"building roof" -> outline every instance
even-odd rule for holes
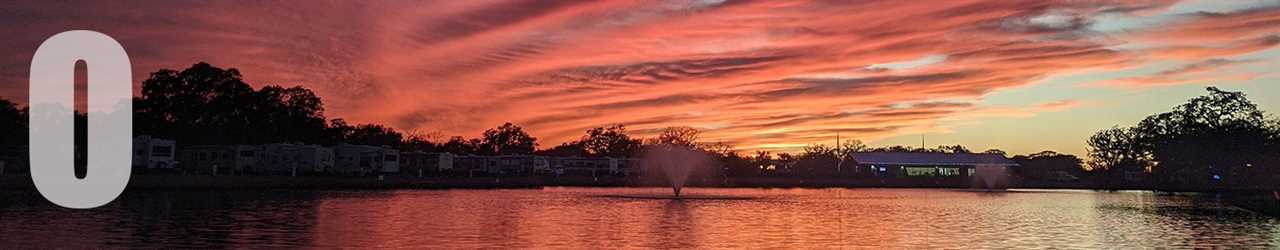
[[[1017,166],[1018,164],[1007,158],[1002,155],[996,154],[950,153],[894,152],[856,152],[850,153],[850,157],[859,164],[890,165],[917,165],[940,166],[965,166],[986,165],[1009,166]]]

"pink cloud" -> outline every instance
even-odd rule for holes
[[[1102,82],[1094,83],[1095,86],[1113,86],[1130,88],[1174,85],[1179,84],[1210,84],[1220,81],[1242,81],[1251,79],[1256,76],[1252,74],[1225,74],[1224,69],[1234,66],[1256,62],[1255,60],[1208,59],[1203,61],[1187,64],[1174,68],[1147,75],[1120,78]]]

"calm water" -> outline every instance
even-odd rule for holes
[[[186,248],[265,246],[292,247],[470,248],[834,248],[1168,248],[1233,246],[1251,249],[1280,247],[1280,220],[1229,207],[1208,196],[1160,196],[1141,192],[1117,193],[1078,191],[1021,191],[989,193],[946,190],[874,189],[686,189],[693,199],[667,200],[668,189],[590,188],[549,188],[540,190],[364,191],[308,191],[286,190],[233,191],[131,191],[109,206],[87,211],[56,208],[32,192],[0,192],[0,245],[4,248],[40,248],[54,244],[79,248],[176,246]]]

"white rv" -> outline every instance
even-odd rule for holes
[[[134,138],[133,143],[133,164],[135,168],[156,169],[171,169],[175,168],[178,162],[176,160],[176,142],[172,140],[158,139],[143,135]]]
[[[297,158],[302,168],[306,168],[308,172],[322,173],[333,167],[335,163],[334,161],[335,155],[333,149],[323,147],[315,145],[301,145],[297,152]]]
[[[400,172],[399,157],[400,152],[398,150],[387,147],[383,147],[381,151],[382,153],[382,161],[383,161],[379,170],[380,173],[396,173]]]
[[[259,173],[282,174],[292,174],[296,173],[296,169],[300,165],[296,159],[298,147],[292,144],[273,143],[271,144],[265,144],[260,147],[257,153],[256,165],[251,172]]]
[[[438,153],[437,156],[438,156],[437,171],[444,172],[453,170],[453,165],[454,155],[450,153]]]
[[[327,172],[340,175],[364,175],[382,171],[383,167],[386,162],[386,148],[373,146],[345,144],[340,144],[331,148],[335,155],[334,165]],[[398,171],[398,162],[395,167]]]
[[[257,154],[260,149],[260,146],[242,145],[234,145],[236,146],[231,146],[235,152],[233,169],[238,173],[242,173],[249,169],[251,169],[257,165]]]
[[[260,147],[256,156],[257,168],[254,169],[260,172],[295,175],[307,173],[321,173],[334,166],[334,150],[314,145],[290,144],[274,143],[272,144],[265,144]]]

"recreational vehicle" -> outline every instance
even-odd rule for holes
[[[317,173],[322,173],[334,166],[334,150],[315,145],[287,144],[275,143],[262,145],[258,151],[257,156],[257,167],[254,168],[257,172],[295,175]]]
[[[183,171],[187,173],[204,174],[229,174],[233,168],[234,162],[235,151],[233,146],[219,145],[198,145],[194,146],[188,146],[183,149],[179,156],[179,160],[182,162],[181,167]]]
[[[178,162],[176,160],[176,142],[172,140],[159,139],[144,135],[133,138],[133,164],[135,168],[146,169],[171,169],[175,168]]]
[[[437,153],[417,151],[403,152],[400,155],[400,173],[404,175],[416,176],[420,177],[427,176],[434,176],[450,170],[452,167],[452,161],[453,155],[449,153]]]
[[[497,170],[496,174],[511,175],[524,175],[534,173],[541,169],[549,169],[549,163],[546,157],[526,155],[505,155],[503,156],[497,156],[493,157],[497,165],[493,168]]]
[[[606,157],[600,158],[574,157],[562,157],[560,158],[552,158],[550,161],[552,171],[558,174],[579,175],[593,176],[610,175],[620,176],[628,174],[630,166],[633,161],[629,159],[623,159]]]
[[[335,154],[333,149],[319,146],[317,145],[299,145],[296,157],[300,165],[300,169],[307,169],[308,172],[317,173],[323,173],[334,166],[335,162]]]
[[[379,169],[379,173],[389,174],[394,173],[400,172],[399,156],[400,152],[398,150],[387,147],[383,147],[381,150],[382,156],[382,161],[381,165]]]
[[[339,175],[364,175],[374,173],[382,170],[383,163],[385,163],[385,148],[375,146],[344,144],[340,144],[331,148],[335,156],[334,166],[326,172]]]

